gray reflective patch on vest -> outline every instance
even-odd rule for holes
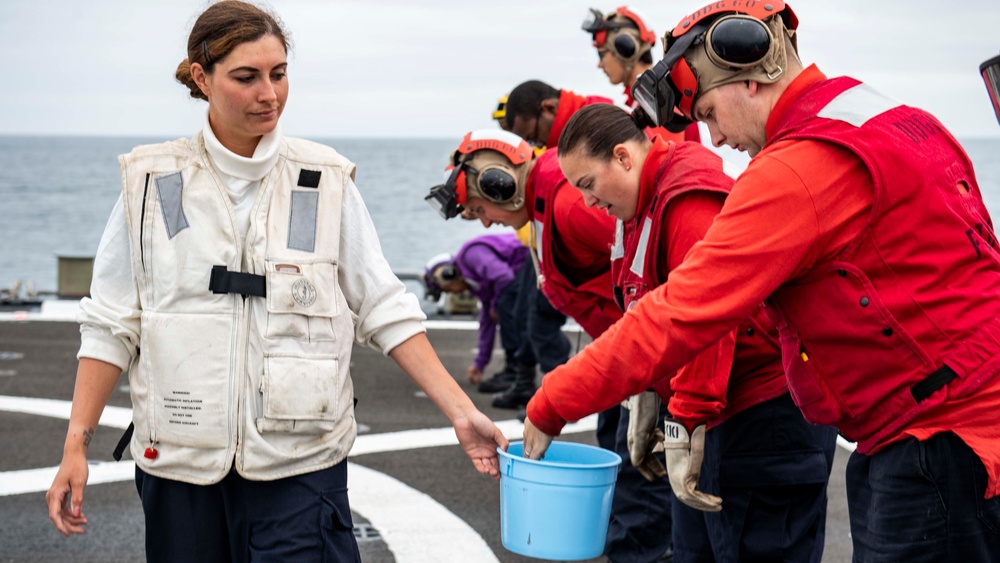
[[[543,239],[544,231],[544,226],[542,222],[538,220],[533,220],[533,235],[535,242],[535,248],[539,262],[543,261],[543,253],[544,243]]]
[[[291,192],[291,206],[289,222],[288,248],[310,252],[314,252],[315,246],[319,193],[315,191],[296,191]]]
[[[859,127],[872,118],[901,105],[900,103],[885,96],[865,84],[860,84],[843,92],[831,101],[818,113],[819,117],[839,120],[850,124]]]
[[[616,220],[615,238],[612,246],[610,259],[613,260],[624,258],[624,223],[620,220]]]
[[[647,216],[643,222],[643,226],[637,246],[637,250],[632,263],[630,269],[634,274],[642,278],[644,274],[644,269],[650,234],[652,225],[652,220]]]
[[[182,207],[183,182],[181,172],[173,174],[156,179],[157,191],[163,216],[164,223],[168,234],[168,239],[172,239],[177,233],[189,226]]]

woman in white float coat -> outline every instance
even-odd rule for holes
[[[50,519],[63,535],[83,533],[87,520],[82,511],[87,476],[87,447],[121,371],[128,369],[134,429],[129,445],[136,464],[136,482],[144,513],[148,561],[359,560],[347,497],[346,459],[357,433],[349,358],[354,340],[386,353],[419,385],[450,420],[463,447],[478,471],[498,477],[496,446],[507,447],[501,432],[471,402],[440,362],[425,337],[420,306],[386,264],[370,218],[353,181],[355,165],[326,146],[282,136],[278,124],[288,93],[286,34],[275,17],[250,4],[229,0],[210,5],[196,20],[176,78],[197,98],[210,102],[204,127],[194,138],[136,148],[120,158],[124,186],[97,251],[91,297],[80,304],[82,343],[71,417],[62,462],[47,497]]]

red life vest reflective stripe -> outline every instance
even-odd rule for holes
[[[896,435],[918,414],[932,408],[947,409],[947,401],[969,396],[1000,369],[1000,264],[992,223],[981,196],[969,158],[959,144],[934,117],[922,111],[894,103],[852,78],[836,78],[815,83],[778,118],[770,143],[792,139],[813,139],[840,145],[860,157],[872,175],[875,189],[871,216],[865,229],[833,262],[816,266],[807,276],[786,282],[772,295],[790,390],[809,421],[836,426],[847,438],[858,441],[862,454]]]
[[[732,179],[721,179],[722,163],[719,157],[698,143],[669,143],[656,136],[643,168],[641,195],[654,190],[646,205],[637,210],[636,218],[626,224],[618,220],[612,258],[612,273],[615,280],[615,296],[625,311],[650,290],[667,281],[659,276],[659,264],[668,258],[661,253],[665,211],[675,196],[694,191],[701,191],[728,194],[732,186]],[[781,363],[776,329],[761,309],[739,325],[737,340],[724,408],[720,416],[710,421],[713,427],[742,410],[776,397],[787,391]],[[663,379],[654,387],[664,401],[670,398],[669,381]],[[652,178],[652,186],[644,184]],[[714,387],[706,382],[706,389]],[[688,413],[674,413],[683,417]]]

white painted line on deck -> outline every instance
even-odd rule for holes
[[[361,465],[350,463],[348,469],[350,490],[349,495],[352,508],[369,520],[378,531],[397,561],[409,563],[464,563],[470,561],[490,563],[499,561],[488,545],[474,529],[428,495],[406,485],[394,478]]]
[[[5,496],[48,491],[59,467],[47,467],[34,469],[0,472],[0,497]],[[96,461],[88,461],[89,471],[88,486],[97,484],[127,481],[134,479],[135,473],[135,465],[133,461],[127,460],[120,462]]]
[[[6,396],[0,396],[0,411],[24,413],[68,420],[70,416],[71,402],[51,399]],[[106,406],[99,421],[99,425],[122,429],[126,429],[132,420],[132,409],[122,407]]]
[[[355,463],[349,463],[350,489],[349,497],[352,509],[365,518],[377,529],[398,562],[423,563],[479,561],[490,563],[499,561],[481,536],[465,522],[427,494],[412,488],[392,477]],[[459,443],[451,427],[429,429],[422,429],[358,436],[349,457],[385,452],[454,445]],[[57,471],[56,467],[0,472],[0,496],[42,492],[48,489]],[[15,412],[65,419],[69,418],[71,402],[59,400],[0,396],[0,411]],[[89,462],[89,485],[127,481],[134,478],[135,465],[133,461],[113,462]],[[122,429],[131,421],[131,409],[107,406],[99,424]],[[515,419],[495,422],[505,436],[512,440],[522,438],[523,424]],[[563,434],[595,430],[597,417],[593,415],[564,427]],[[853,452],[852,444],[838,436],[838,445]]]
[[[365,518],[378,530],[397,561],[409,563],[482,561],[489,563],[498,561],[487,544],[475,530],[428,495],[406,485],[394,478],[358,464],[350,463],[349,470],[351,490],[349,496],[352,509]],[[375,453],[454,445],[459,443],[452,427],[423,429],[358,436],[349,457]],[[0,496],[42,492],[48,490],[59,467],[0,472]],[[0,396],[0,411],[15,412],[64,419],[69,419],[71,405],[69,401],[20,397]],[[91,461],[89,465],[88,485],[127,481],[134,479],[135,465],[131,460],[120,462]],[[107,406],[101,418],[100,425],[124,429],[131,420],[131,409]],[[508,439],[519,439],[523,432],[523,424],[516,420],[506,420],[495,423]],[[567,426],[562,433],[591,431],[596,427],[596,415]]]

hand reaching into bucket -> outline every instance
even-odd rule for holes
[[[524,424],[523,440],[524,444],[524,457],[535,460],[543,459],[545,453],[552,441],[553,437],[541,431],[532,423],[530,419],[526,418]]]

